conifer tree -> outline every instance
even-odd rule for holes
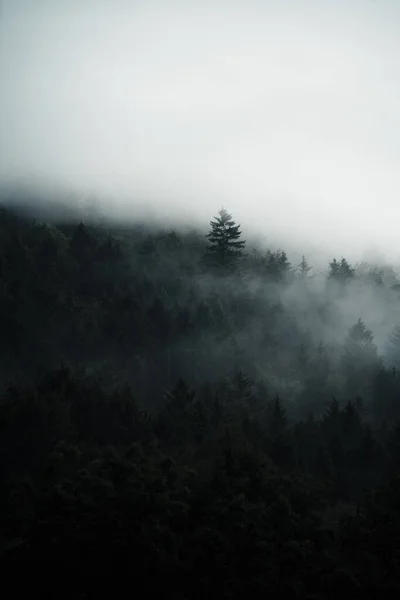
[[[366,347],[372,344],[374,338],[372,334],[371,330],[367,329],[364,323],[360,317],[355,324],[350,328],[348,333],[348,337],[355,342]]]
[[[268,251],[266,257],[266,271],[269,276],[277,281],[281,281],[287,277],[292,271],[291,263],[289,261],[285,252],[281,250],[278,250],[275,252]]]
[[[301,262],[298,266],[299,267],[299,271],[298,271],[300,279],[305,279],[308,275],[308,274],[311,269],[305,256],[303,254]]]
[[[351,267],[351,266],[346,259],[342,257],[341,261],[337,261],[335,257],[332,262],[329,264],[330,270],[328,277],[331,280],[335,280],[344,283],[351,279],[353,279],[355,275],[355,269]]]
[[[350,328],[346,337],[344,347],[344,364],[348,364],[351,369],[367,364],[373,361],[377,358],[377,348],[373,342],[374,338],[371,331],[365,325],[363,321],[359,318],[355,324]]]
[[[231,216],[223,207],[219,212],[219,217],[215,217],[215,220],[210,222],[211,228],[210,232],[205,236],[209,239],[209,243],[205,257],[208,264],[219,267],[233,268],[237,265],[237,261],[242,257],[245,245],[245,241],[240,239],[241,237],[240,225],[236,225]]]
[[[377,346],[373,343],[374,337],[371,331],[366,326],[360,317],[355,324],[350,328],[346,337],[344,345],[344,353],[342,356],[342,363],[346,380],[347,391],[353,395],[361,394],[369,384],[369,380],[373,372],[373,367],[378,365]]]

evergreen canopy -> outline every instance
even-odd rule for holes
[[[210,222],[211,228],[210,232],[206,236],[209,240],[209,244],[207,248],[206,257],[208,262],[217,266],[222,266],[233,267],[237,262],[237,260],[243,256],[243,249],[245,246],[245,241],[240,239],[242,234],[240,230],[240,225],[236,225],[235,221],[232,219],[232,215],[227,212],[223,207],[219,212],[219,217],[215,217],[215,220]]]

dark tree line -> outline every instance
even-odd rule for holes
[[[396,294],[383,275],[361,274],[343,258],[330,264],[324,289],[314,288],[312,270],[305,256],[295,268],[283,250],[252,249],[231,216],[222,209],[207,235],[144,228],[35,221],[4,208],[0,215],[0,521],[0,557],[3,566],[33,563],[40,578],[40,593],[51,592],[53,597],[86,598],[139,590],[180,598],[289,596],[294,598],[391,597],[400,592],[400,498],[399,493],[400,427],[399,326],[394,323],[387,341],[387,357],[380,354],[372,331],[361,317],[337,337],[337,299],[344,299],[356,283]]]

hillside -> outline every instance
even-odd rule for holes
[[[387,596],[399,591],[399,491],[400,405],[398,291],[396,274],[386,265],[353,265],[344,258],[333,259],[323,274],[315,274],[307,257],[295,266],[283,250],[271,251],[243,239],[240,228],[225,210],[212,220],[208,233],[155,228],[148,225],[37,220],[25,212],[3,207],[0,214],[0,426],[1,562],[34,561],[44,592],[54,584],[45,573],[50,560],[60,588],[57,597],[79,598],[143,587],[148,594],[162,590],[177,598],[203,598],[207,593],[230,599],[285,594],[298,598],[336,598],[340,592],[355,598],[369,593]]]

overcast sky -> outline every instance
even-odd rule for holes
[[[160,210],[205,224],[224,204],[242,224],[289,239],[324,245],[336,255],[348,253],[351,258],[374,246],[394,260],[400,256],[400,0],[263,0],[224,1],[116,0],[0,0],[0,178],[30,175],[59,182],[79,190],[101,191],[132,206],[143,201]]]

